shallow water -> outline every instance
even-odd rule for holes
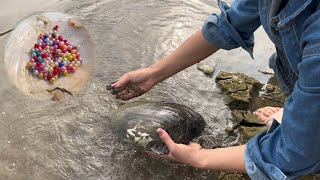
[[[124,102],[114,99],[105,89],[105,85],[113,81],[126,72],[141,67],[145,67],[159,60],[179,46],[185,39],[200,28],[206,18],[210,13],[218,11],[215,2],[204,0],[164,0],[160,1],[150,0],[91,0],[51,1],[37,0],[32,4],[22,3],[18,0],[4,0],[7,7],[0,7],[0,33],[8,30],[24,17],[38,11],[61,11],[72,15],[86,26],[95,44],[96,56],[96,63],[94,71],[90,80],[80,93],[71,99],[59,102],[43,101],[37,100],[23,94],[9,82],[3,62],[4,46],[8,34],[0,38],[1,46],[0,53],[1,57],[0,66],[0,179],[207,179],[217,179],[217,173],[199,170],[178,164],[151,158],[140,152],[136,152],[133,147],[117,142],[110,128],[110,115]],[[228,120],[230,116],[229,111],[223,102],[223,97],[215,85],[213,78],[208,78],[194,66],[164,81],[145,95],[134,100],[148,100],[155,101],[162,100],[178,102],[193,108],[205,118],[207,125],[202,139],[204,146],[209,147],[226,146],[234,144],[237,139],[237,135],[227,135],[224,129],[230,125]],[[259,74],[258,69],[267,70],[268,57],[273,50],[272,46],[260,29],[256,35],[255,60],[251,60],[249,55],[240,49],[229,51],[220,51],[215,55],[205,60],[207,64],[218,65],[215,74],[220,70],[243,72],[263,82],[267,82],[269,76]],[[7,11],[11,8],[17,12]]]

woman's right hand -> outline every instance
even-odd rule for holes
[[[151,89],[154,85],[158,83],[156,79],[154,74],[156,74],[151,70],[153,69],[149,67],[147,68],[143,68],[132,71],[127,73],[120,77],[118,81],[110,85],[110,88],[116,96],[116,98],[118,98],[124,100],[128,100],[141,95],[145,93]]]

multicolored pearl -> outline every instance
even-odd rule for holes
[[[36,76],[41,79],[43,79],[53,83],[57,81],[61,76],[66,76],[70,73],[76,72],[77,68],[81,66],[82,62],[79,51],[80,45],[75,46],[67,40],[57,33],[59,26],[54,26],[53,30],[49,32],[44,33],[40,33],[37,42],[30,51],[31,59],[27,62],[26,67],[29,70]]]

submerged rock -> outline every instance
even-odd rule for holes
[[[226,105],[227,105],[232,109],[250,109],[250,105],[252,98],[253,94],[258,94],[258,92],[263,86],[263,84],[253,78],[241,73],[230,73],[222,71],[220,72],[219,72],[216,78],[216,82],[217,84],[227,96],[226,97]]]
[[[197,69],[203,72],[206,76],[211,77],[212,77],[213,74],[215,70],[215,67],[207,64],[205,64],[201,62],[199,63],[197,63]]]
[[[205,122],[201,115],[188,107],[180,104],[164,102],[133,102],[125,105],[119,108],[112,116],[112,127],[114,132],[119,139],[124,141],[133,143],[144,150],[151,151],[157,154],[167,154],[168,150],[164,143],[161,140],[156,132],[156,128],[162,128],[167,131],[171,138],[177,143],[188,144],[193,139],[199,136],[203,131],[205,126]]]
[[[226,95],[226,105],[231,109],[232,119],[232,126],[229,126],[226,130],[226,132],[232,132],[236,129],[240,129],[240,139],[239,143],[245,143],[251,138],[255,135],[262,131],[266,130],[268,127],[263,124],[253,112],[258,109],[266,106],[283,107],[284,102],[286,98],[281,92],[280,88],[278,86],[269,84],[263,84],[253,78],[241,73],[222,72],[217,75],[216,80],[217,84]]]

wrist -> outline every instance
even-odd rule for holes
[[[150,71],[152,79],[154,79],[155,84],[159,83],[166,79],[167,78],[165,72],[158,63],[156,63],[148,67]]]
[[[194,159],[193,157],[192,161],[188,164],[196,168],[203,169],[205,169],[207,163],[206,159],[207,160],[206,154],[207,150],[208,149],[199,149],[195,154]]]

